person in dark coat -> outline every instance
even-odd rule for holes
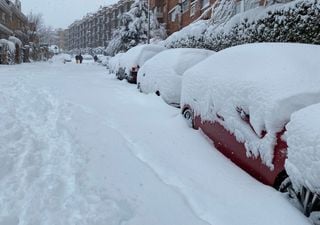
[[[79,58],[80,64],[82,64],[83,58],[81,54],[80,53]]]
[[[79,62],[79,55],[77,55],[75,57],[77,65]]]
[[[94,57],[94,61],[97,62],[98,60],[98,58],[96,54]]]

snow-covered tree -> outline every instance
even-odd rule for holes
[[[126,51],[131,48],[139,44],[143,43],[147,43],[148,37],[149,24],[148,11],[148,5],[146,0],[135,0],[131,7],[129,11],[121,16],[121,22],[122,26],[113,33],[113,37],[108,46],[106,51],[108,55],[114,55],[119,52]],[[153,13],[150,10],[150,39],[163,39],[165,36],[165,31],[164,27],[160,25]]]
[[[215,25],[216,26],[218,26],[222,24],[227,22],[231,17],[235,15],[236,11],[236,2],[234,1],[226,0],[222,0],[220,1],[216,1],[216,3],[212,6],[212,10],[211,23]]]

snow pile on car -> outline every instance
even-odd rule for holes
[[[140,90],[145,93],[153,93],[159,91],[162,97],[167,103],[172,104],[180,104],[181,88],[182,76],[185,71],[198,63],[214,53],[213,51],[199,49],[183,48],[181,49],[171,49],[163,51],[152,58],[145,63],[143,67],[139,70],[138,77],[138,82],[140,86]]]
[[[61,53],[63,54],[54,55],[50,60],[50,62],[64,62],[65,60],[69,60],[71,59],[72,61],[72,57],[68,54],[67,54]]]
[[[288,158],[285,165],[288,174],[296,190],[300,190],[301,186],[305,186],[313,192],[319,193],[320,183],[320,122],[319,118],[320,112],[320,104],[315,104],[294,113],[286,127],[287,130],[285,135],[288,146]]]
[[[124,68],[125,69],[127,74],[129,74],[131,68],[138,65],[141,67],[146,61],[154,56],[160,52],[166,49],[165,47],[159,45],[149,44],[144,44],[146,45],[141,45],[134,47],[129,50],[121,57],[119,61],[120,63],[120,67]]]
[[[115,57],[110,58],[108,65],[109,67],[109,72],[112,73],[116,73],[118,70],[120,66],[120,60],[122,56],[123,58],[124,53],[119,53],[114,56]]]
[[[320,102],[320,65],[319,61],[320,53],[320,45],[265,43],[263,44],[251,44],[234,47],[220,51],[187,71],[184,76],[182,91],[182,105],[190,105],[194,110],[196,116],[200,115],[203,120],[218,121],[226,127],[229,131],[235,135],[238,141],[245,142],[248,156],[260,157],[266,165],[272,168],[273,150],[277,133],[282,131],[289,120],[292,113],[311,104]],[[249,124],[244,120],[249,120]]]

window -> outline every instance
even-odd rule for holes
[[[176,17],[177,15],[175,11],[174,11],[170,13],[170,18],[171,22],[175,22],[176,21]]]
[[[260,6],[260,0],[241,0],[236,3],[236,12],[238,13],[246,11]]]
[[[261,6],[260,5],[260,0],[253,0],[247,1],[249,0],[244,0],[245,4],[244,10],[246,11],[247,10]]]
[[[201,0],[201,8],[205,8],[209,6],[210,4],[209,0]]]
[[[188,11],[189,7],[189,0],[185,0],[181,3],[182,11],[183,13],[187,11]]]
[[[175,22],[176,21],[179,14],[179,8],[181,7],[176,7],[178,6],[175,7],[171,10],[170,10],[169,14],[171,22]]]
[[[242,2],[241,1],[237,1],[236,4],[235,10],[236,12],[235,13],[237,14],[243,11],[241,9],[242,7],[241,8]]]
[[[191,3],[190,10],[190,16],[194,16],[196,11],[196,6],[195,2],[193,3]]]

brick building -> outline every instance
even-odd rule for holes
[[[205,19],[210,17],[213,5],[219,3],[219,0],[150,0],[150,7],[153,11],[157,17],[159,21],[165,24],[167,31],[168,35],[172,34],[173,32],[177,31],[193,22],[201,17],[201,18]],[[270,2],[274,2],[274,0],[229,0],[236,2],[236,9],[235,13],[242,12],[254,7],[261,6],[265,5]],[[280,2],[287,2],[291,0],[280,0]]]
[[[65,33],[67,36],[65,45],[66,49],[77,49],[91,47],[89,48],[101,47],[99,46],[106,47],[111,39],[113,31],[121,25],[121,21],[120,16],[124,13],[129,11],[132,4],[134,0],[121,0],[117,3],[109,6],[101,7],[98,11],[94,13],[88,14],[80,20],[76,21],[69,26]]]
[[[0,0],[0,38],[7,38],[12,35],[17,37],[22,40],[25,40],[27,37],[26,32],[28,25],[28,20],[26,16],[22,13],[21,8],[21,4],[20,0],[15,0],[14,2],[11,0]]]

